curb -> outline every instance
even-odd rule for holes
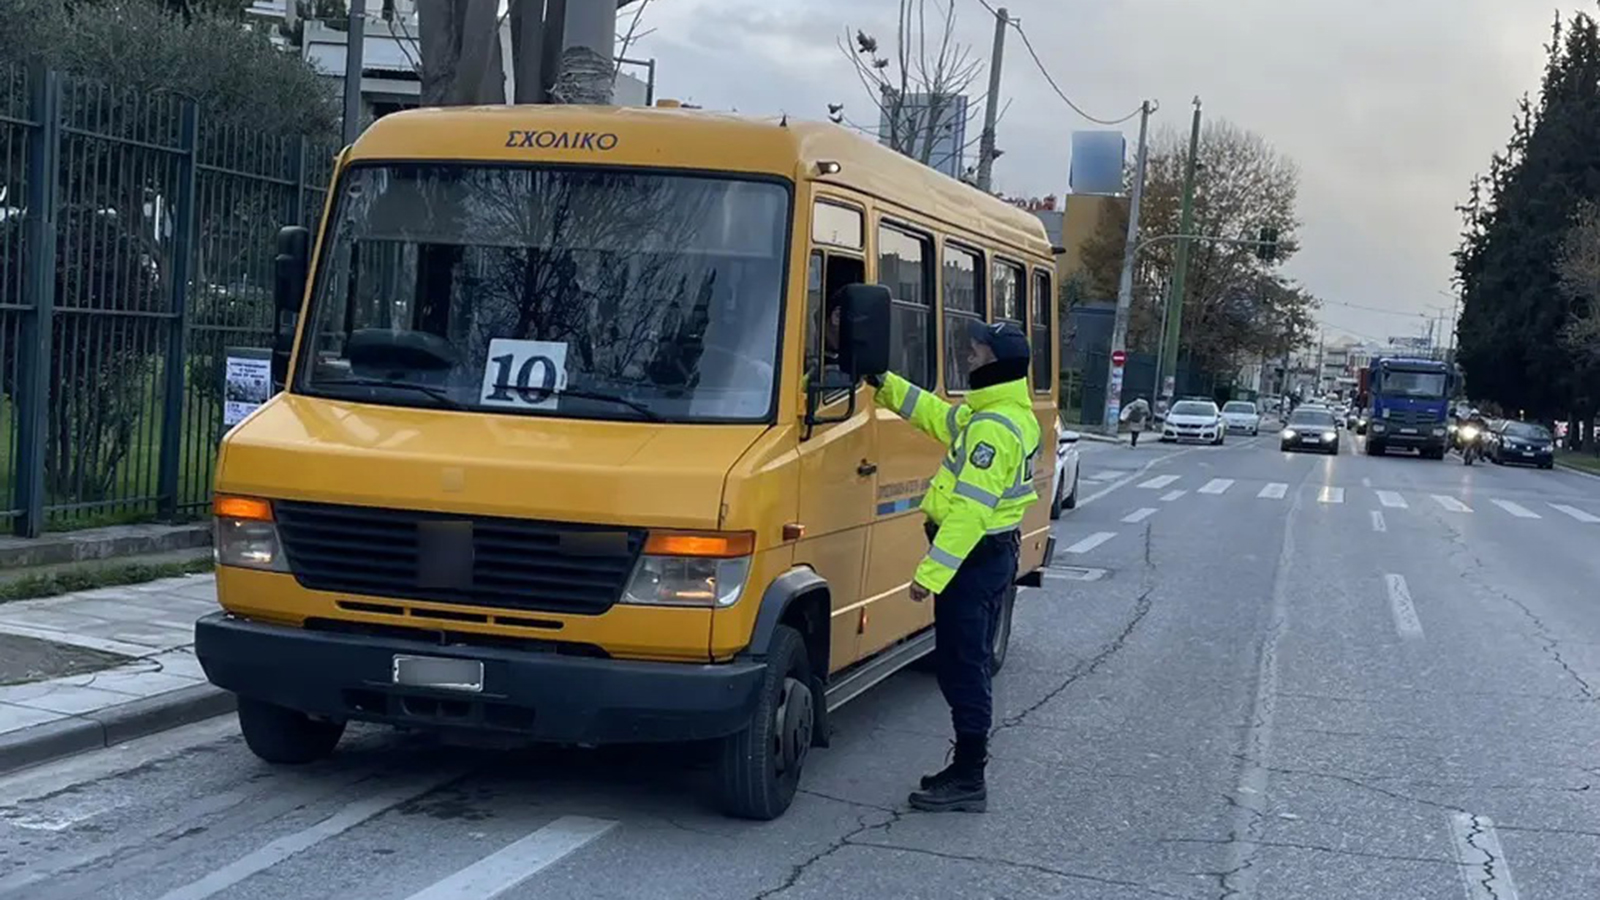
[[[236,708],[235,694],[207,684],[200,684],[105,708],[94,712],[20,729],[0,736],[0,775],[85,752],[101,749],[231,712]]]
[[[1562,470],[1587,477],[1600,479],[1600,474],[1590,470],[1557,461],[1555,467]]]

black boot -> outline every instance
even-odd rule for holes
[[[951,779],[958,769],[953,761],[953,751],[947,751],[946,760],[946,766],[936,773],[922,776],[920,780],[920,788],[925,791],[936,787]]]
[[[985,812],[987,808],[985,773],[987,758],[987,735],[958,735],[954,753],[954,760],[943,780],[910,795],[909,802],[913,808],[925,811],[952,811]],[[936,779],[946,774],[942,772],[932,778]]]

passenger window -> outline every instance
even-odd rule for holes
[[[860,250],[863,246],[863,230],[862,213],[858,210],[819,200],[814,206],[812,235],[814,244],[836,246]]]
[[[970,371],[966,330],[970,322],[984,322],[986,313],[981,278],[981,257],[974,251],[947,243],[944,248],[943,268],[944,350],[944,374],[947,391],[963,392],[970,388]]]
[[[878,281],[891,290],[891,369],[924,389],[933,389],[935,382],[932,280],[931,265],[932,260],[931,239],[880,223],[878,239]]]
[[[1024,319],[1022,290],[1024,275],[1020,267],[1007,263],[997,261],[994,267],[993,282],[994,321],[1004,321],[1022,327]]]
[[[838,369],[840,365],[838,349],[835,343],[838,339],[837,309],[833,304],[835,297],[844,286],[865,281],[864,262],[855,257],[812,251],[808,272],[806,354],[806,371],[811,378],[820,378],[824,367]],[[842,390],[828,393],[825,402],[848,393]]]
[[[1030,298],[1030,335],[1034,390],[1039,393],[1050,393],[1055,378],[1054,358],[1055,346],[1052,327],[1052,312],[1056,301],[1051,278],[1048,272],[1036,269],[1033,278],[1033,288]]]

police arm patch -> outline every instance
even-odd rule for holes
[[[969,456],[971,463],[979,469],[989,469],[994,461],[996,454],[996,449],[986,442],[980,442],[973,449]]]

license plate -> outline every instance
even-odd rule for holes
[[[1309,443],[1317,443],[1321,440],[1320,436],[1312,435],[1304,437],[1304,440]]]
[[[481,661],[448,658],[395,655],[393,659],[392,677],[395,684],[400,685],[472,692],[480,692],[483,688],[483,665]]]
[[[1535,451],[1529,450],[1520,451],[1521,455],[1526,456],[1532,456],[1536,455]]]
[[[1414,428],[1400,428],[1398,433],[1405,434],[1418,434],[1418,429]]]

